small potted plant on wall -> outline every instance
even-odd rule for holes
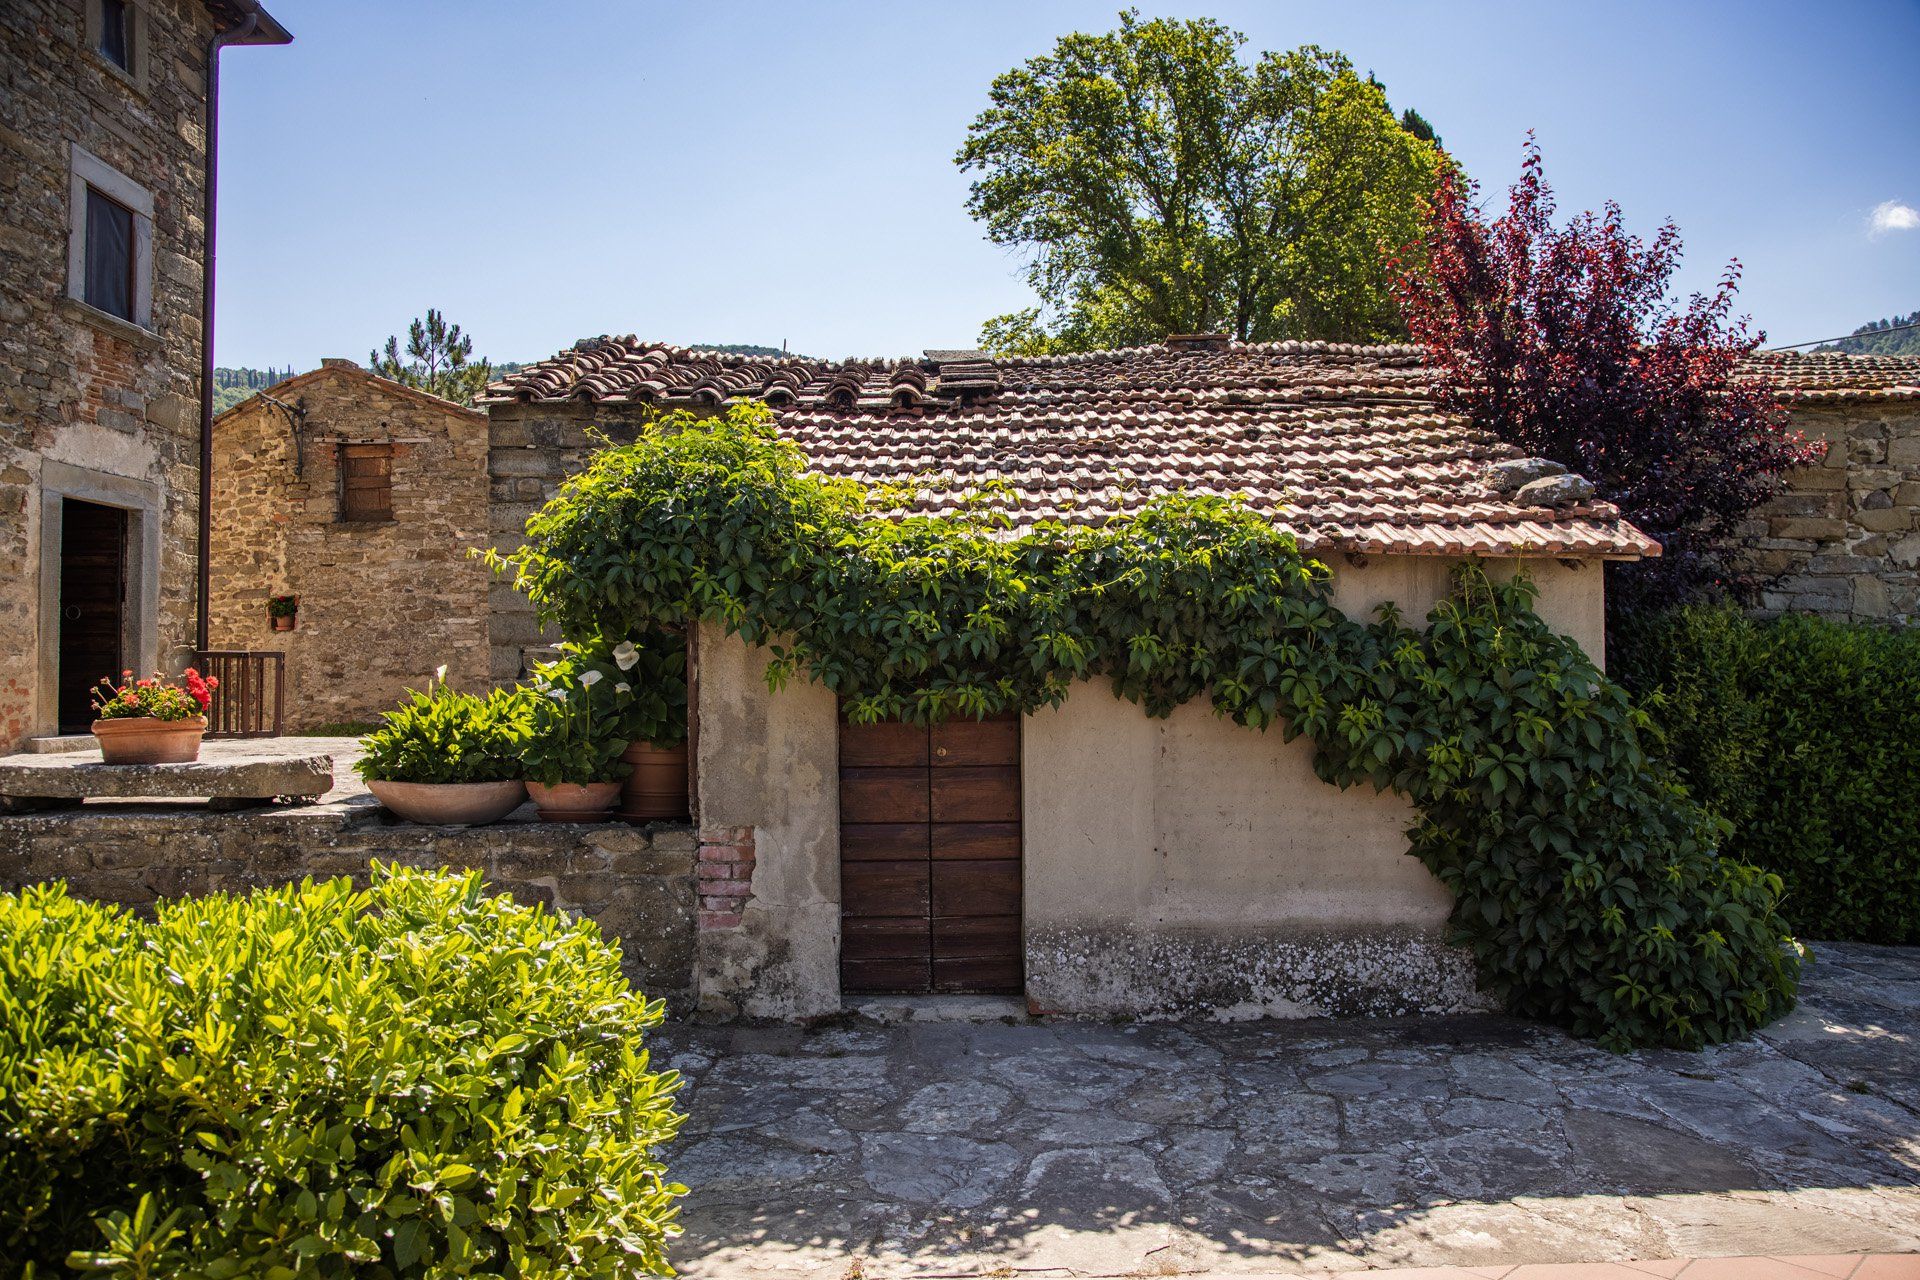
[[[627,742],[616,710],[628,685],[613,678],[603,665],[575,654],[537,668],[532,693],[532,733],[523,756],[528,791],[544,822],[600,821],[608,817],[631,767],[621,759]]]
[[[159,674],[135,680],[133,670],[123,670],[120,684],[107,677],[94,688],[92,702],[97,717],[91,727],[106,765],[186,763],[196,760],[208,721],[206,717],[218,679],[201,677],[195,668],[188,667],[177,685]]]
[[[291,594],[271,595],[266,606],[274,631],[291,631],[297,628],[298,596]]]
[[[391,812],[405,821],[436,825],[475,825],[493,822],[507,815],[527,797],[519,758],[531,734],[530,701],[525,689],[496,690],[485,696],[456,691],[446,685],[444,664],[424,691],[413,691],[403,705],[383,714],[383,723],[362,740],[363,754],[355,766],[375,797]]]

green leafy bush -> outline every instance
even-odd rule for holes
[[[676,634],[693,620],[712,620],[774,652],[770,681],[806,675],[845,697],[852,718],[932,720],[1057,705],[1075,680],[1100,677],[1155,716],[1198,697],[1242,725],[1314,737],[1320,776],[1343,787],[1364,781],[1408,795],[1420,808],[1412,849],[1455,893],[1452,936],[1475,953],[1481,982],[1514,1009],[1616,1045],[1695,1045],[1740,1035],[1792,1007],[1800,955],[1775,911],[1779,880],[1716,855],[1720,826],[1691,801],[1658,757],[1658,735],[1629,698],[1532,612],[1526,583],[1493,584],[1475,569],[1418,630],[1387,612],[1369,626],[1347,619],[1330,603],[1330,574],[1269,521],[1233,502],[1183,495],[1093,528],[1049,522],[1014,536],[991,490],[958,519],[901,514],[900,496],[806,476],[802,454],[776,436],[764,411],[738,406],[716,420],[670,414],[636,444],[604,450],[528,523],[526,546],[493,562],[514,572],[542,615],[571,635]]]
[[[71,898],[60,884],[0,896],[0,1221],[0,1275],[64,1274],[70,1264],[136,1277],[222,1278],[367,1277],[632,1277],[663,1274],[678,1194],[655,1154],[681,1122],[671,1103],[678,1077],[652,1071],[640,1039],[663,1015],[622,978],[619,952],[595,927],[484,894],[478,876],[376,868],[371,889],[356,892],[346,880],[163,903],[152,923]]]
[[[1787,886],[1782,909],[1807,936],[1898,944],[1920,944],[1920,632],[1792,615],[1773,621],[1752,621],[1731,608],[1702,608],[1637,617],[1616,630],[1614,659],[1619,678],[1644,695],[1659,695],[1651,710],[1666,729],[1672,759],[1698,800],[1730,823],[1729,852],[1779,875]]]
[[[436,680],[424,691],[410,691],[407,701],[382,715],[382,723],[362,740],[363,754],[354,767],[368,780],[422,783],[462,783],[511,780],[522,778],[521,756],[531,733],[531,704],[524,690],[495,690],[484,696],[457,691]]]

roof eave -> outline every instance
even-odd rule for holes
[[[229,31],[243,24],[249,16],[255,19],[254,29],[245,36],[231,42],[235,45],[256,46],[286,45],[293,42],[294,36],[256,0],[205,0],[206,7],[221,24],[222,32]]]

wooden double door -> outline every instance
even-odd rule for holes
[[[988,720],[956,720],[929,727],[894,722],[840,727],[841,980],[849,993],[913,992],[1020,993],[1024,987],[1021,930],[1021,856],[1020,721],[1012,716]]]

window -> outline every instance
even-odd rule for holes
[[[67,295],[87,307],[85,317],[95,321],[104,315],[151,331],[152,236],[154,204],[150,193],[76,144],[72,147]]]
[[[134,317],[134,215],[130,210],[88,185],[86,192],[85,271],[83,300],[96,308],[129,321]]]
[[[144,96],[148,91],[148,0],[75,0],[84,11],[84,23],[81,29],[81,46],[96,55],[107,71]]]
[[[338,468],[340,481],[339,521],[344,522],[392,521],[393,517],[391,490],[393,446],[389,444],[341,444],[339,448]]]
[[[125,0],[99,0],[99,35],[96,47],[101,55],[124,70],[132,71],[132,44],[129,31],[130,17]]]

